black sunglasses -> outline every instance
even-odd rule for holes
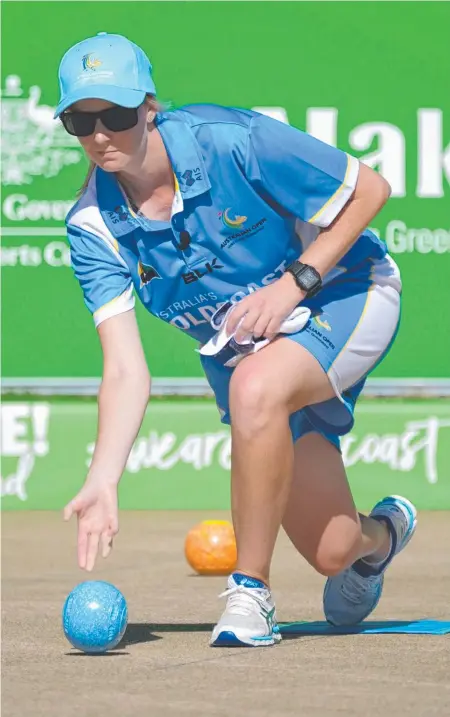
[[[121,106],[114,106],[98,112],[85,112],[81,111],[63,112],[60,117],[63,125],[65,129],[70,135],[78,137],[86,137],[94,133],[97,120],[100,119],[104,127],[114,132],[120,132],[130,129],[136,125],[138,121],[138,108],[129,108]]]

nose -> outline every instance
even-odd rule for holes
[[[98,119],[93,133],[93,137],[94,141],[98,146],[102,146],[110,141],[110,137],[107,130],[101,122],[102,121]]]

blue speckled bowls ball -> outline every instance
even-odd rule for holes
[[[122,593],[112,584],[102,581],[86,581],[76,586],[68,596],[65,602],[62,613],[64,634],[72,645],[76,648],[87,653],[102,653],[113,648],[120,642],[126,629],[128,617],[127,603]]]

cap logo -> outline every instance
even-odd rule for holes
[[[98,59],[94,58],[93,53],[89,53],[84,55],[82,59],[83,70],[87,71],[88,70],[95,71],[99,66],[103,63]]]

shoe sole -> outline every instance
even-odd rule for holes
[[[221,631],[214,641],[210,643],[210,647],[249,647],[247,648],[272,646],[276,644],[281,640],[281,635],[278,640],[272,636],[253,638],[248,638],[252,642],[245,642],[239,639],[235,633],[231,631]]]

